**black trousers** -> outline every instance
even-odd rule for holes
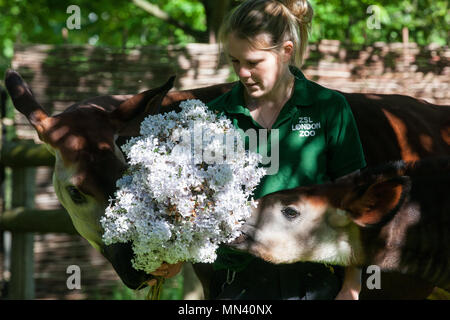
[[[335,267],[333,273],[329,268],[322,264],[304,262],[289,264],[275,265],[264,261],[260,259],[255,258],[243,271],[234,273],[229,270],[216,270],[213,275],[210,286],[210,299],[221,300],[219,299],[238,300],[331,300],[335,298],[339,291],[342,285],[343,273],[343,269]]]

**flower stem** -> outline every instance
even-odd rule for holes
[[[161,277],[156,277],[157,283],[149,289],[146,299],[147,300],[160,300],[164,282],[165,280],[165,278]]]

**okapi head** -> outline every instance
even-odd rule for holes
[[[450,191],[450,157],[443,157],[411,162],[397,161],[349,175],[334,182],[301,187],[275,192],[258,199],[258,206],[244,224],[242,236],[229,245],[235,249],[247,251],[267,261],[274,263],[291,263],[299,261],[307,261],[349,266],[363,266],[376,265],[383,271],[400,272],[439,286],[446,290],[450,289],[450,272],[448,267],[450,260],[449,214],[450,202],[448,195]]]
[[[77,231],[109,260],[124,283],[131,288],[136,288],[152,276],[136,270],[131,266],[132,250],[130,244],[104,245],[101,238],[103,233],[100,220],[116,188],[116,181],[123,173],[126,168],[126,162],[119,147],[115,143],[120,134],[128,136],[138,134],[139,124],[146,115],[157,113],[166,94],[172,88],[174,76],[163,86],[132,96],[100,96],[73,105],[58,115],[50,116],[36,100],[28,86],[17,72],[8,69],[5,79],[6,87],[17,110],[24,114],[55,158],[53,181],[55,191],[59,200],[69,214]]]

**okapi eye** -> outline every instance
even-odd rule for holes
[[[286,207],[281,210],[281,211],[285,217],[287,217],[289,219],[293,219],[300,215],[300,212],[295,209],[291,207]]]
[[[81,204],[86,202],[86,198],[82,195],[78,189],[73,186],[67,186],[66,189],[73,202],[76,204]]]

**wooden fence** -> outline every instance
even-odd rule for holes
[[[16,45],[12,67],[20,72],[32,89],[38,101],[52,114],[60,112],[72,103],[101,94],[123,94],[136,93],[161,84],[171,75],[177,74],[175,89],[184,89],[205,86],[232,80],[231,71],[215,45],[191,44],[185,47],[149,47],[125,50],[87,46]],[[94,297],[99,287],[104,293],[109,291],[120,282],[108,262],[83,239],[76,235],[51,232],[47,233],[36,233],[37,222],[12,225],[12,221],[34,218],[37,212],[48,217],[66,219],[54,193],[51,182],[52,168],[48,164],[29,167],[31,160],[40,161],[41,147],[27,142],[26,147],[21,144],[6,144],[2,149],[2,164],[9,163],[11,179],[16,186],[34,185],[34,190],[20,187],[14,191],[10,206],[1,216],[0,225],[13,231],[13,237],[18,240],[12,257],[18,256],[17,261],[30,261],[30,265],[10,265],[11,270],[17,269],[18,275],[28,273],[18,296],[31,297],[30,267],[34,267],[34,297],[40,299],[63,298],[77,299]],[[349,92],[366,92],[406,94],[440,104],[450,104],[450,51],[448,47],[419,47],[414,44],[377,44],[366,47],[348,47],[336,41],[325,40],[310,46],[303,71],[307,77],[325,86]],[[80,265],[88,273],[83,275],[85,290],[73,292],[65,289],[66,267],[72,264]],[[16,112],[13,124],[19,139],[32,139],[35,143],[39,143],[37,136],[23,116]],[[31,250],[30,232],[34,232],[34,250]],[[4,273],[0,272],[1,282]]]
[[[0,230],[8,230],[11,234],[10,273],[8,299],[35,299],[34,262],[34,233],[56,233],[77,234],[66,211],[62,209],[46,210],[36,210],[34,206],[36,171],[35,167],[44,166],[53,166],[54,159],[42,145],[35,145],[33,141],[19,141],[19,142],[3,144],[1,152],[1,161],[3,166],[9,169],[11,175],[10,200],[5,203],[5,209],[0,217]]]
[[[2,186],[6,180],[10,185],[9,201],[5,199],[4,187],[2,188],[0,224],[1,246],[0,255],[1,259],[0,270],[2,276],[8,278],[8,296],[13,299],[30,299],[34,297],[34,246],[33,231],[50,232],[65,232],[74,234],[73,226],[63,210],[50,210],[42,211],[34,210],[35,176],[35,166],[43,165],[52,166],[53,162],[42,145],[35,145],[33,141],[16,143],[4,143],[6,135],[5,125],[6,105],[6,92],[0,87],[1,100],[0,105],[2,122],[0,134],[1,148],[1,157],[0,179]],[[6,282],[2,282],[0,287],[2,288],[2,296],[6,296]],[[5,179],[8,168],[10,173],[10,179]],[[5,230],[11,231],[5,234]],[[60,231],[57,226],[62,227]]]

